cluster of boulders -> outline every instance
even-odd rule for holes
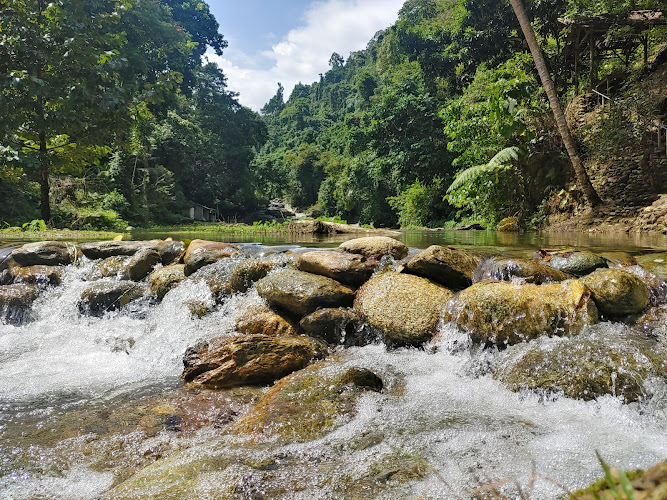
[[[435,245],[408,256],[410,250],[395,238],[374,236],[348,240],[335,249],[297,252],[281,263],[249,258],[230,259],[243,253],[238,245],[194,239],[188,246],[179,241],[110,241],[76,245],[62,242],[31,243],[14,250],[0,265],[0,313],[4,322],[20,323],[43,287],[59,284],[65,267],[84,257],[96,261],[94,277],[116,278],[93,281],[82,293],[78,308],[82,314],[102,315],[144,296],[161,301],[168,292],[186,280],[203,280],[217,299],[255,288],[264,304],[249,308],[236,322],[237,335],[215,338],[189,348],[185,356],[183,379],[188,382],[215,389],[238,385],[270,383],[327,355],[333,347],[361,345],[380,339],[390,347],[419,346],[431,341],[447,322],[466,334],[472,344],[508,352],[494,375],[513,390],[534,389],[563,392],[569,396],[590,399],[605,394],[619,395],[630,401],[642,398],[644,379],[666,376],[665,339],[651,339],[649,335],[641,342],[628,342],[631,351],[579,333],[603,320],[654,326],[665,322],[665,280],[662,253],[639,257],[639,261],[657,274],[651,273],[622,251],[603,254],[574,250],[540,250],[532,259],[487,257],[468,251]],[[193,301],[188,307],[199,317],[210,312],[210,305]],[[547,337],[570,337],[555,345],[533,341]],[[223,274],[219,264],[232,263]]]

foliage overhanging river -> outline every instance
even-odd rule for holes
[[[184,388],[180,378],[185,350],[203,340],[234,335],[235,320],[262,302],[255,288],[227,297],[217,305],[205,281],[187,280],[166,294],[162,303],[146,297],[99,317],[81,315],[78,305],[82,292],[96,276],[96,262],[83,257],[77,266],[67,266],[60,285],[43,291],[31,309],[31,320],[19,326],[0,323],[0,497],[9,499],[186,498],[469,498],[475,489],[504,482],[498,489],[513,498],[518,496],[516,485],[533,491],[531,498],[554,499],[565,497],[565,491],[583,487],[602,475],[595,450],[611,465],[624,469],[648,468],[667,457],[667,392],[664,381],[654,381],[647,397],[628,404],[609,394],[587,402],[555,394],[508,391],[491,373],[503,351],[468,346],[464,334],[451,324],[439,323],[437,339],[423,347],[389,349],[381,342],[341,349],[328,357],[323,371],[334,375],[352,368],[367,368],[382,378],[383,391],[364,391],[347,411],[333,416],[332,430],[307,441],[231,433],[232,424],[249,411],[266,392],[268,387],[246,387],[218,390]],[[541,246],[572,244],[597,250],[625,250],[635,254],[665,249],[664,238],[635,239],[594,237],[579,241],[498,235],[490,232],[403,233],[412,254],[431,244],[477,246],[483,253],[528,256]],[[216,265],[218,274],[228,276],[242,259],[253,258],[284,264],[288,250],[298,254],[305,247],[338,245],[332,239],[288,244],[277,240],[241,244],[241,255]],[[584,329],[579,335],[613,346],[646,333],[620,321],[605,321]],[[648,334],[667,343],[667,326],[662,320]],[[189,305],[194,301],[213,311],[199,318]],[[541,338],[536,341],[555,349],[567,339]]]

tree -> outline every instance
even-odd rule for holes
[[[575,143],[564,116],[555,88],[533,30],[521,0],[510,0],[533,57],[539,75],[546,93],[560,133],[569,156],[574,170],[578,186],[584,193],[591,206],[599,205],[601,201],[591,182],[585,169],[579,157]]]

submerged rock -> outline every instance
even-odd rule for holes
[[[184,358],[184,371],[182,376],[185,381],[211,388],[218,389],[235,386],[265,384],[270,383],[306,366],[313,358],[322,357],[325,352],[320,345],[313,340],[306,337],[279,337],[264,335],[248,335],[200,343],[186,351]]]
[[[598,269],[581,280],[591,291],[593,299],[599,311],[604,314],[611,316],[622,316],[640,312],[649,305],[649,289],[639,277],[623,269],[616,268],[612,269]]]
[[[540,250],[536,256],[553,268],[575,276],[583,276],[588,274],[599,268],[608,268],[607,260],[600,256],[589,251],[567,250],[549,251],[551,250]]]
[[[58,265],[67,265],[73,263],[76,257],[77,250],[73,244],[57,241],[43,241],[41,242],[29,243],[22,246],[12,252],[11,256],[17,264],[24,267],[28,266],[41,265],[53,266]]]
[[[597,310],[588,290],[579,280],[568,280],[560,283],[539,285],[489,281],[477,283],[457,294],[447,307],[446,321],[453,321],[462,329],[468,332],[474,343],[503,347],[532,339],[544,335],[567,335],[579,332],[583,326],[597,323]]]
[[[514,278],[519,278],[528,283],[533,283],[538,284],[563,281],[572,277],[564,273],[537,261],[517,258],[511,258],[493,257],[482,261],[473,273],[473,282],[478,282],[492,279],[504,281],[510,281]]]
[[[31,306],[38,296],[38,292],[35,286],[27,284],[12,284],[8,285],[0,286],[0,322],[11,324],[18,325],[24,322]]]
[[[652,253],[639,256],[636,259],[640,266],[650,271],[661,279],[667,280],[667,252],[659,252],[657,253]]]
[[[562,392],[565,396],[577,399],[590,400],[605,395],[619,396],[626,402],[636,401],[646,395],[644,383],[650,376],[666,377],[667,373],[667,362],[655,353],[654,342],[642,341],[637,339],[608,337],[603,334],[597,334],[593,336],[579,336],[563,339],[543,339],[539,342],[524,344],[510,348],[504,356],[499,368],[495,374],[495,378],[501,381],[512,391],[518,391],[523,389],[542,390],[551,393]]]
[[[339,247],[340,251],[363,255],[367,257],[372,257],[378,259],[387,255],[399,260],[405,258],[408,254],[409,249],[405,244],[393,238],[384,236],[377,236],[373,237],[365,237],[352,239],[342,243]]]
[[[269,336],[294,336],[298,335],[298,326],[288,319],[265,306],[260,306],[250,309],[237,320],[235,328],[238,332],[245,334],[259,334]]]
[[[266,439],[277,438],[283,442],[301,442],[319,438],[350,420],[355,413],[356,402],[363,391],[381,391],[383,386],[382,379],[370,370],[356,367],[345,370],[337,369],[333,361],[325,360],[280,380],[270,389],[253,409],[234,424],[230,432],[236,434],[245,434]]]
[[[326,277],[291,269],[284,269],[269,275],[257,282],[256,288],[260,296],[272,305],[279,308],[300,319],[320,307],[333,307],[348,306],[352,304],[355,294],[348,288],[336,281]]]
[[[207,265],[212,264],[223,258],[226,258],[238,255],[239,251],[239,247],[230,243],[218,242],[195,239],[189,244],[183,259],[185,266],[185,275],[189,276],[201,268]]]
[[[324,276],[331,278],[342,283],[354,286],[359,286],[369,279],[380,262],[373,258],[368,258],[362,255],[353,253],[333,251],[310,251],[300,255],[297,264],[297,268],[302,271]]]
[[[148,280],[151,292],[154,295],[161,301],[167,293],[178,285],[185,279],[184,268],[184,264],[173,264],[168,266],[160,268],[155,271],[150,275]]]
[[[144,294],[144,288],[140,285],[132,281],[116,281],[114,282],[99,282],[92,285],[84,290],[79,301],[78,306],[81,313],[96,316],[102,316],[108,311],[120,309],[132,301],[142,297]]]
[[[427,278],[452,289],[463,289],[471,284],[473,272],[481,262],[481,256],[465,251],[437,245],[433,245],[412,257],[405,265],[405,272]]]
[[[398,346],[409,345],[419,345],[431,339],[441,318],[448,300],[453,296],[453,292],[426,279],[413,275],[396,273],[390,271],[375,276],[360,289],[354,302],[354,309],[360,313],[372,327],[382,332],[384,340],[389,344]]]
[[[633,266],[638,264],[637,260],[630,254],[626,252],[616,251],[611,252],[602,252],[598,254],[602,257],[607,260],[609,267],[626,267]]]

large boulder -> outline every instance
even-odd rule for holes
[[[62,272],[62,268],[54,266],[38,265],[24,267],[14,266],[8,270],[12,274],[14,283],[23,283],[37,285],[58,285],[61,283],[63,274]]]
[[[104,259],[115,256],[131,256],[142,249],[151,248],[157,251],[164,242],[159,240],[147,241],[131,241],[113,240],[111,241],[91,242],[78,245],[78,249],[88,258],[93,260],[100,259]]]
[[[38,292],[35,286],[27,284],[13,284],[9,285],[0,286],[0,322],[12,324],[20,324],[24,321],[31,306],[38,296]]]
[[[331,344],[337,345],[342,343],[346,345],[350,344],[357,345],[363,344],[364,336],[363,327],[360,315],[352,309],[344,308],[321,308],[301,319],[299,324],[306,334],[314,338],[321,339]]]
[[[362,367],[338,368],[335,363],[326,360],[310,366],[278,381],[262,398],[254,408],[235,423],[230,430],[235,434],[248,435],[265,439],[277,439],[281,442],[301,442],[319,438],[348,421],[354,416],[358,397],[366,391],[381,391],[383,387],[383,380],[370,370]]]
[[[301,318],[321,307],[333,307],[348,306],[352,304],[354,297],[354,292],[333,279],[301,271],[289,269],[284,269],[269,275],[257,282],[256,287],[259,295],[273,306],[279,308],[292,315]]]
[[[143,248],[136,252],[124,266],[121,276],[122,279],[128,279],[134,281],[141,281],[147,276],[158,263],[161,263],[162,259],[160,254],[155,248]]]
[[[83,291],[78,304],[79,309],[82,314],[88,314],[94,316],[102,316],[108,311],[120,309],[132,301],[142,297],[144,294],[144,288],[138,283],[131,281],[113,281],[115,282],[100,281],[90,286]]]
[[[155,295],[161,301],[168,292],[177,286],[185,279],[184,268],[184,264],[173,264],[168,266],[160,268],[151,273],[148,280],[150,288],[151,294]]]
[[[213,389],[220,389],[234,386],[268,384],[306,366],[312,359],[323,356],[325,352],[317,342],[306,337],[279,337],[264,335],[246,335],[244,336],[220,339],[200,343],[186,351],[184,358],[184,371],[182,376],[185,381]]]
[[[641,311],[649,305],[649,289],[639,276],[620,268],[611,268],[609,269],[598,269],[580,280],[590,289],[598,310],[605,315],[618,316],[633,314]]]
[[[228,243],[209,241],[205,240],[195,239],[189,244],[183,259],[185,266],[185,275],[189,276],[201,268],[207,265],[212,264],[223,258],[226,258],[238,255],[239,251],[239,246]]]
[[[259,306],[248,309],[243,315],[237,319],[235,328],[238,332],[251,335],[258,334],[269,336],[295,336],[299,334],[298,326],[285,316],[281,315],[265,306]]]
[[[57,241],[43,241],[41,242],[29,243],[22,246],[12,252],[11,256],[16,263],[21,266],[48,265],[46,266],[65,265],[73,263],[76,257],[77,250],[75,246],[69,243]]]
[[[454,295],[451,291],[424,278],[412,275],[388,271],[375,276],[360,289],[354,302],[354,308],[362,315],[372,328],[379,330],[387,343],[397,346],[421,344],[431,339],[448,301]]]
[[[276,265],[274,262],[264,261],[257,259],[249,259],[240,263],[234,270],[229,280],[229,293],[245,293],[258,281],[266,276]]]
[[[543,338],[538,341],[514,346],[505,353],[494,376],[513,391],[528,389],[556,393],[561,392],[567,397],[586,400],[591,400],[604,395],[619,396],[626,402],[634,402],[647,395],[644,383],[649,377],[656,376],[664,378],[667,373],[667,362],[656,353],[655,346],[645,340],[615,337],[599,333],[595,335],[580,335],[569,338]]]
[[[567,335],[579,332],[583,326],[596,323],[598,318],[597,311],[589,290],[578,280],[568,280],[560,283],[540,285],[490,281],[477,283],[457,294],[447,307],[446,321],[453,321],[462,329],[468,332],[474,343],[503,347],[532,339],[544,335]]]
[[[405,244],[393,238],[384,236],[375,236],[373,237],[365,237],[352,239],[342,243],[339,247],[341,251],[363,255],[367,257],[380,258],[388,255],[398,260],[405,258],[408,254],[409,249]]]
[[[473,282],[478,282],[493,279],[493,280],[510,281],[515,278],[519,278],[525,282],[538,284],[563,281],[572,277],[538,261],[518,258],[513,258],[493,257],[482,261],[473,273]]]
[[[413,256],[405,265],[404,272],[424,277],[455,290],[462,289],[472,284],[472,274],[482,260],[478,255],[465,251],[437,245],[433,245]]]
[[[168,238],[159,244],[157,249],[160,253],[162,264],[166,266],[179,260],[180,256],[184,253],[187,246],[181,241]]]
[[[368,258],[362,255],[351,253],[350,252],[326,251],[312,251],[301,254],[297,262],[297,268],[302,271],[324,276],[331,278],[342,283],[354,286],[360,286],[369,279],[377,267],[380,262],[373,258]]]
[[[505,232],[514,233],[519,232],[520,228],[519,225],[519,221],[517,217],[506,217],[501,220],[498,224],[496,230],[499,232]]]
[[[606,259],[589,251],[567,250],[541,250],[537,252],[537,257],[553,268],[575,276],[583,276],[588,274],[599,268],[608,268],[608,263]]]

